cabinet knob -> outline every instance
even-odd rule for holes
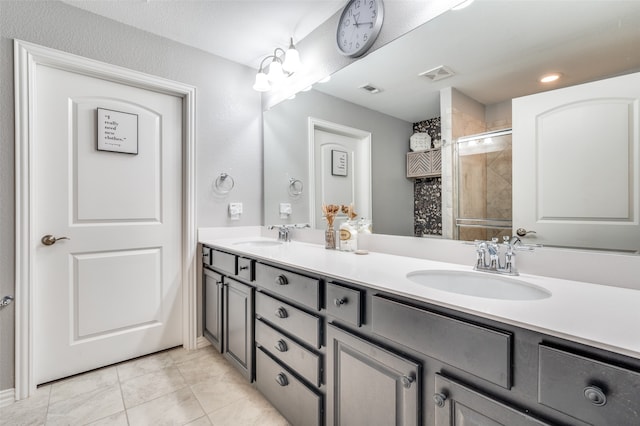
[[[287,285],[288,283],[288,281],[287,277],[283,275],[279,275],[276,279],[276,284],[281,285]]]
[[[402,376],[400,380],[404,388],[408,389],[411,388],[412,384],[415,380],[415,378],[411,376],[405,376],[407,375],[403,376]]]
[[[607,400],[605,392],[597,386],[591,385],[584,388],[584,395],[587,400],[596,406],[603,406],[606,404]]]
[[[287,378],[283,373],[279,373],[276,377],[275,379],[278,384],[283,387],[288,385],[289,383]]]
[[[278,341],[275,346],[275,350],[276,349],[281,352],[286,352],[288,349],[288,347],[285,341],[283,340],[278,340]]]
[[[437,407],[443,407],[445,406],[445,402],[447,398],[447,395],[443,393],[436,393],[435,395],[434,393],[433,399]]]
[[[281,307],[279,307],[275,313],[275,315],[279,318],[283,319],[288,317],[288,313],[285,308]]]
[[[347,298],[343,297],[342,298],[338,298],[334,299],[334,303],[336,307],[339,307],[347,303]]]

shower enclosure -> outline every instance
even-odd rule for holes
[[[468,241],[479,240],[489,240],[495,236],[501,240],[503,236],[511,236],[512,228],[512,157],[511,153],[512,129],[495,131],[458,138],[454,147],[455,186],[457,195],[454,199],[455,207],[455,238]]]

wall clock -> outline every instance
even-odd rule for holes
[[[361,56],[368,51],[376,39],[382,27],[384,13],[382,0],[350,0],[344,9],[339,20],[336,36],[336,40],[338,49],[343,55],[351,57],[357,57]]]

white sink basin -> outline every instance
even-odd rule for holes
[[[251,241],[243,241],[234,243],[234,245],[240,245],[256,247],[269,247],[281,245],[282,243],[281,241],[269,240],[253,240]]]
[[[516,279],[479,272],[450,271],[436,270],[430,271],[426,270],[410,272],[406,277],[415,283],[431,288],[452,293],[484,298],[508,300],[536,300],[550,297],[551,293],[544,288]]]

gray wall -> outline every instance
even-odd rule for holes
[[[260,225],[262,216],[262,163],[261,102],[260,95],[251,88],[255,74],[255,70],[187,46],[179,44],[72,7],[62,3],[49,1],[12,1],[0,0],[0,269],[0,297],[14,294],[14,146],[13,39],[19,39],[196,86],[197,226]],[[0,390],[14,388],[14,305],[0,310]],[[235,188],[227,197],[220,197],[213,194],[211,184],[222,170],[235,178]],[[244,213],[240,221],[230,222],[227,217],[227,205],[231,200],[244,202]]]
[[[308,117],[319,119],[366,131],[372,132],[372,202],[373,228],[376,233],[413,236],[413,182],[406,178],[406,154],[409,149],[409,138],[412,133],[412,123],[395,118],[313,90],[299,93],[294,100],[284,101],[264,113],[264,143],[265,171],[264,176],[265,224],[294,223],[309,223],[309,189],[313,183],[308,181]],[[306,187],[301,197],[290,197],[287,192],[288,177],[301,179]],[[282,202],[291,202],[293,213],[287,221],[279,219],[278,206]]]

